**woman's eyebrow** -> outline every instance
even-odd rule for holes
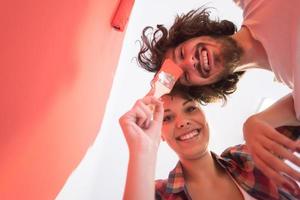
[[[184,102],[183,103],[182,105],[184,106],[185,105],[188,103],[193,101],[194,100],[190,99]]]
[[[171,112],[171,110],[169,109],[165,109],[164,112]]]

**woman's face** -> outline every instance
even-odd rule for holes
[[[185,159],[193,159],[201,157],[207,152],[208,152],[209,130],[204,114],[200,107],[199,103],[190,99],[186,99],[178,95],[171,96],[169,95],[165,95],[161,98],[164,103],[164,114],[162,130],[162,139],[166,141],[171,148],[177,153],[180,158]]]

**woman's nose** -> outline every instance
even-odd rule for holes
[[[177,128],[185,128],[190,126],[191,124],[189,120],[181,120],[177,122]]]

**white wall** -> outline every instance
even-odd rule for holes
[[[153,75],[137,67],[136,63],[132,58],[136,56],[139,46],[136,40],[140,39],[140,34],[143,28],[148,25],[154,26],[158,23],[163,24],[170,24],[173,20],[176,14],[186,12],[191,9],[199,7],[209,1],[193,0],[186,1],[182,0],[140,0],[135,3],[125,38],[122,52],[106,112],[102,127],[98,138],[90,149],[81,163],[71,176],[57,199],[62,200],[79,200],[88,199],[94,200],[98,199],[113,200],[121,199],[125,182],[128,153],[127,147],[118,123],[118,118],[130,108],[137,98],[143,97],[150,88],[149,83]],[[211,141],[210,148],[217,153],[221,153],[226,147],[243,142],[241,126],[246,117],[255,112],[262,99],[266,97],[278,98],[289,91],[285,86],[273,82],[273,75],[269,72],[258,70],[250,70],[243,78],[240,82],[238,91],[230,98],[228,103],[222,108],[220,104],[210,105],[204,108],[210,124],[211,130]],[[216,13],[220,19],[228,19],[235,22],[239,27],[241,22],[241,11],[229,0],[215,0],[207,5],[217,8]],[[176,157],[163,142],[160,148],[157,169],[157,178],[165,178],[173,167],[177,161]]]

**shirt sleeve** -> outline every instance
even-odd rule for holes
[[[275,185],[258,169],[255,166],[249,151],[246,145],[237,145],[227,149],[222,153],[221,157],[226,159],[230,164],[228,169],[231,175],[239,185],[242,188],[251,196],[258,199],[265,199],[274,200],[278,199],[279,194],[277,189]]]
[[[295,200],[300,198],[292,195],[289,191],[284,188],[280,188],[275,185],[268,177],[266,177],[262,171],[256,167],[253,160],[249,150],[246,145],[238,145],[231,147],[227,148],[221,155],[222,158],[226,160],[230,164],[226,167],[230,170],[229,171],[232,176],[241,187],[250,195],[259,199],[278,199],[278,197],[281,199],[291,199]],[[299,138],[300,134],[300,127],[285,126],[277,128],[279,132],[293,140]],[[291,180],[292,182],[297,183],[295,181]]]
[[[164,193],[166,186],[166,181],[162,180],[156,180],[155,183],[155,200],[161,200],[165,199],[164,197],[165,191]]]

